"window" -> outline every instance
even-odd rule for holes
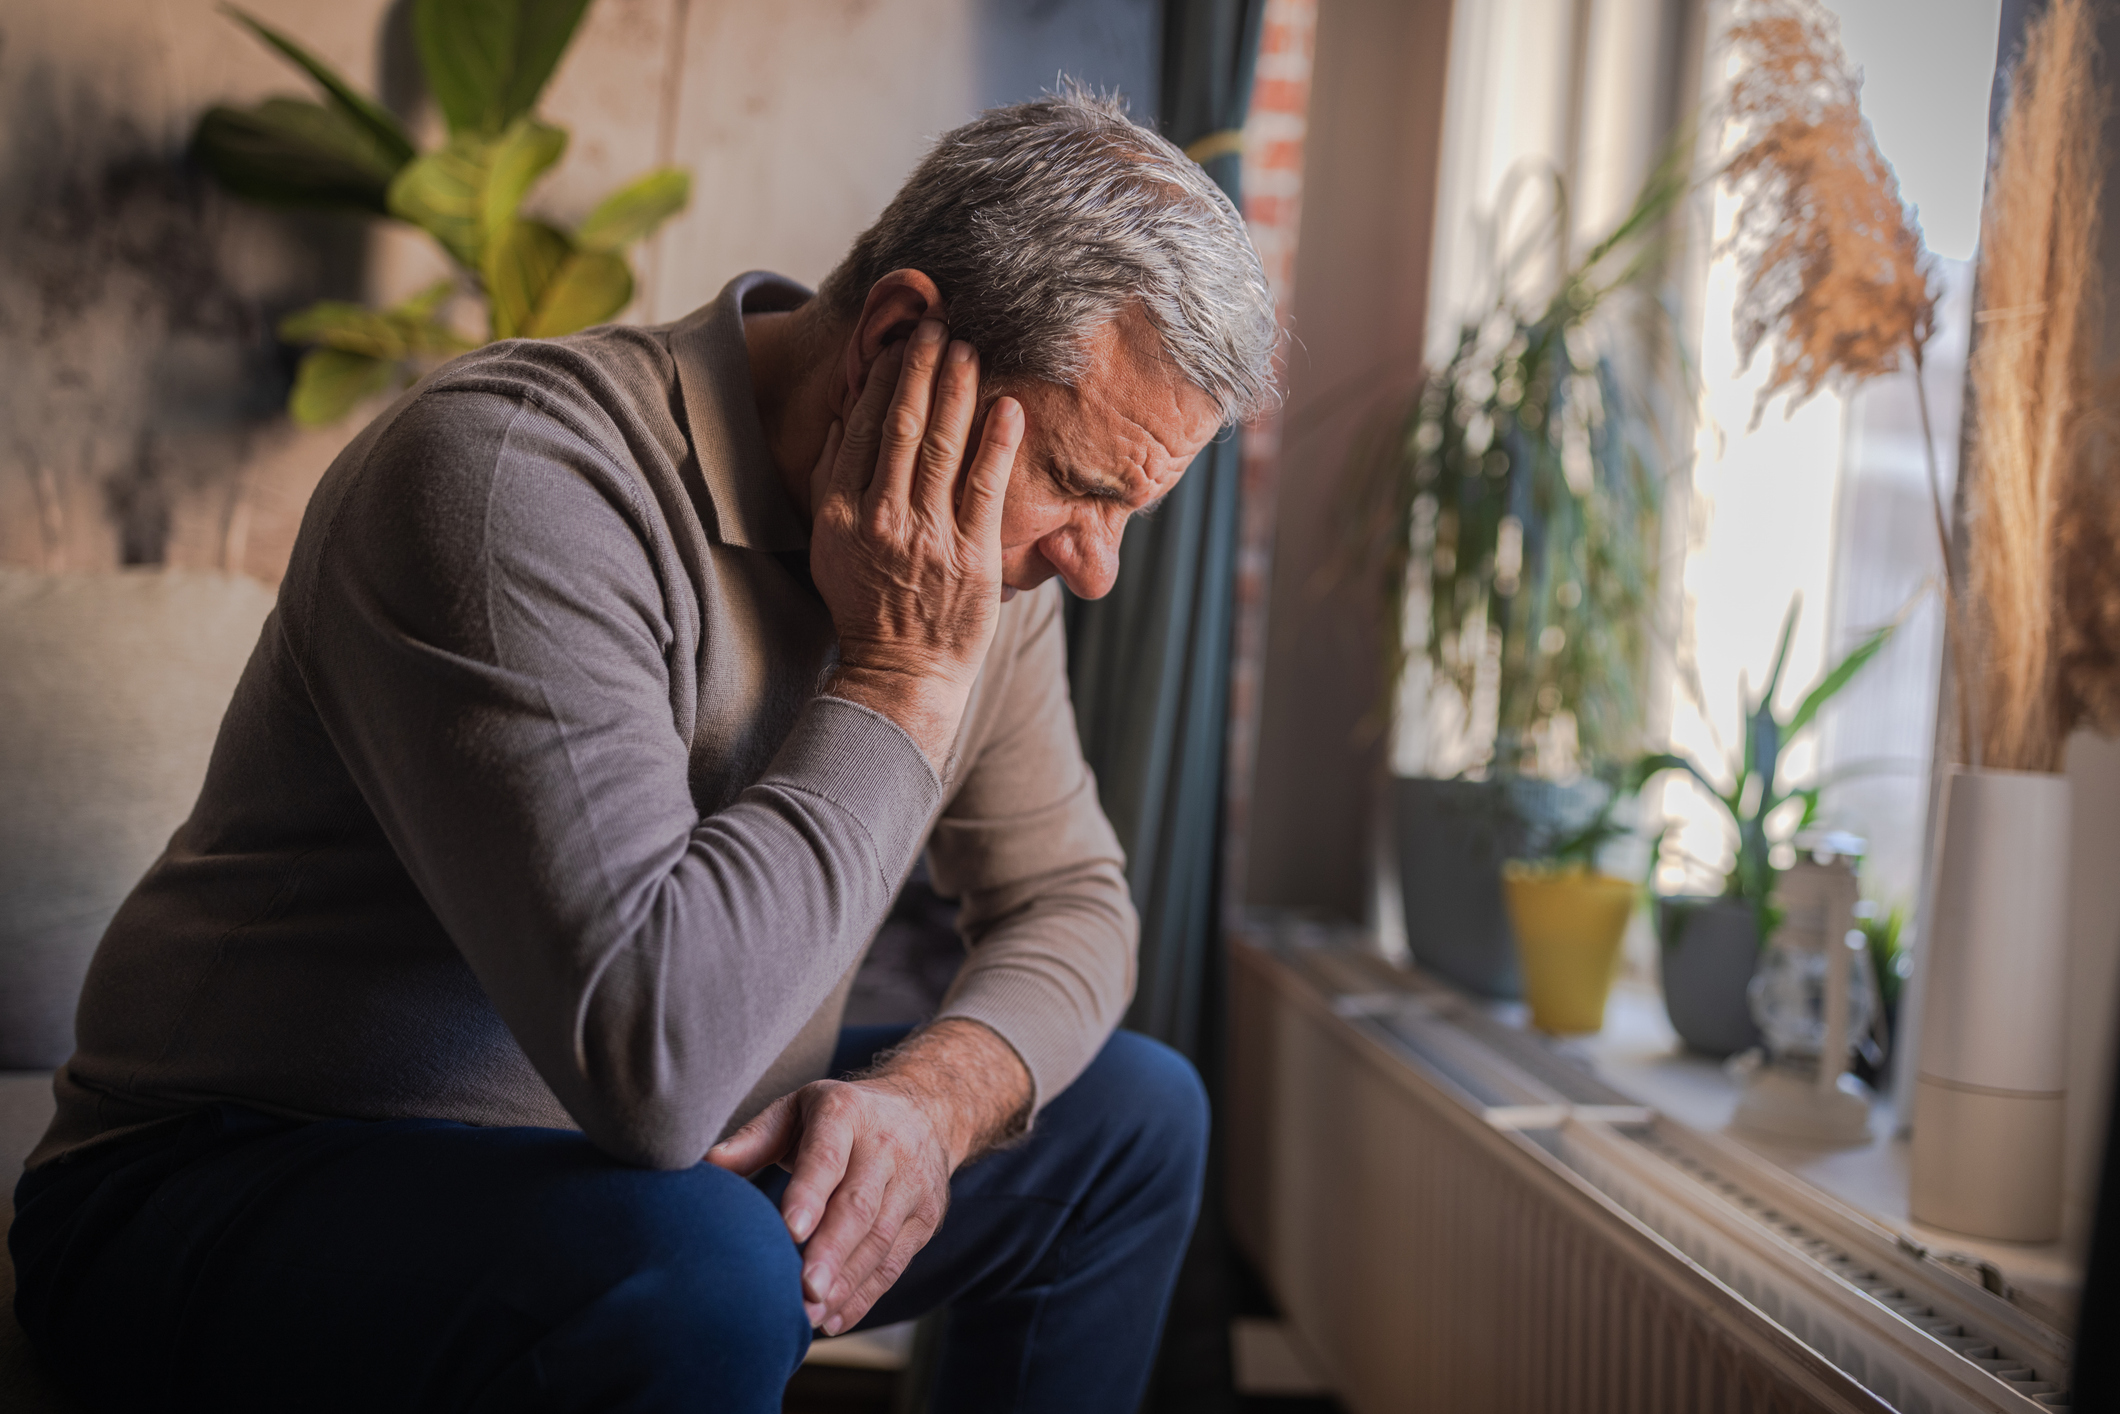
[[[1696,324],[1703,397],[1688,515],[1684,586],[1687,625],[1671,690],[1671,742],[1705,759],[1726,760],[1740,722],[1739,682],[1758,692],[1786,607],[1800,592],[1804,608],[1783,684],[1788,703],[1867,631],[1907,611],[1894,643],[1827,710],[1820,733],[1791,753],[1790,775],[1836,780],[1823,799],[1826,821],[1870,841],[1865,890],[1880,902],[1914,904],[1921,874],[1934,717],[1942,647],[1941,576],[1912,370],[1879,378],[1844,397],[1824,392],[1789,416],[1779,401],[1749,427],[1767,356],[1740,375],[1732,333],[1735,269],[1727,254],[1710,263]],[[1957,428],[1970,320],[1972,269],[1984,177],[1988,96],[1998,28],[1998,0],[1940,0],[1915,26],[1892,0],[1829,0],[1851,60],[1864,71],[1863,108],[1923,227],[1942,295],[1925,380],[1947,505],[1957,460]],[[1659,887],[1714,891],[1730,854],[1727,826],[1696,787],[1667,779],[1658,807],[1683,822]],[[1735,203],[1719,190],[1713,200],[1717,243],[1727,234]]]
[[[1780,400],[1751,425],[1769,357],[1739,370],[1732,325],[1737,271],[1722,246],[1735,211],[1731,196],[1710,182],[1700,194],[1681,328],[1701,381],[1692,466],[1677,469],[1666,502],[1666,573],[1682,565],[1670,602],[1684,622],[1653,672],[1649,740],[1725,763],[1741,741],[1741,692],[1758,692],[1792,597],[1803,605],[1780,700],[1789,704],[1863,633],[1905,612],[1896,640],[1826,712],[1820,729],[1788,755],[1785,779],[1831,778],[1822,820],[1870,842],[1865,890],[1880,903],[1914,905],[1921,881],[1942,635],[1941,576],[1912,371],[1885,376],[1844,396],[1826,391],[1790,414]],[[1487,289],[1493,201],[1512,173],[1532,168],[1563,173],[1573,193],[1577,236],[1598,236],[1624,208],[1676,120],[1704,112],[1701,174],[1713,170],[1716,104],[1729,73],[1718,37],[1729,7],[1714,3],[1689,27],[1647,0],[1489,0],[1456,8],[1429,311],[1429,358],[1448,356],[1471,291]],[[1863,108],[1924,230],[1941,296],[1925,381],[1946,505],[1954,472],[2000,0],[1932,0],[1915,23],[1899,0],[1829,0],[1851,60],[1865,72]],[[1734,846],[1724,814],[1692,783],[1667,775],[1643,803],[1645,818],[1674,821],[1657,883],[1664,892],[1718,892]],[[1405,685],[1393,761],[1401,774],[1450,775],[1483,758],[1475,710],[1430,695],[1420,667]],[[1667,58],[1691,45],[1701,67]]]

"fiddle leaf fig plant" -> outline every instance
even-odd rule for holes
[[[288,406],[296,422],[316,427],[338,421],[366,397],[409,383],[431,364],[493,339],[560,336],[612,318],[633,298],[635,280],[625,252],[689,202],[690,175],[674,167],[651,171],[611,194],[571,231],[523,212],[531,190],[565,155],[568,133],[537,118],[534,106],[570,43],[590,0],[416,0],[413,31],[427,82],[448,127],[444,144],[422,153],[396,118],[292,39],[237,9],[226,12],[315,82],[322,99],[270,98],[249,108],[212,107],[200,121],[193,143],[198,159],[232,194],[264,204],[340,211],[407,222],[433,237],[459,273],[384,311],[339,301],[319,302],[282,320],[280,337],[310,347],[300,362]],[[453,301],[466,294],[485,302],[484,339],[467,338],[450,318]]]
[[[1638,786],[1666,771],[1679,770],[1694,779],[1726,811],[1737,837],[1735,860],[1725,879],[1724,896],[1765,906],[1770,902],[1779,872],[1772,862],[1773,847],[1814,824],[1826,780],[1799,786],[1782,781],[1783,756],[1790,743],[1817,720],[1820,711],[1882,651],[1899,625],[1896,619],[1869,633],[1814,684],[1787,718],[1778,715],[1774,705],[1800,612],[1800,597],[1790,603],[1766,685],[1747,708],[1741,750],[1730,764],[1730,784],[1725,790],[1690,755],[1669,752],[1648,754],[1638,759],[1631,777]],[[1783,806],[1798,805],[1793,821]]]

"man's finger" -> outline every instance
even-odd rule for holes
[[[883,1208],[839,1263],[835,1274],[821,1295],[829,1311],[843,1306],[850,1297],[866,1286],[876,1268],[886,1260],[897,1246],[905,1220],[912,1206],[912,1198],[904,1192],[905,1184],[901,1181],[888,1186],[882,1198]],[[838,1334],[827,1327],[829,1334]]]
[[[841,445],[832,473],[832,490],[839,494],[857,498],[870,483],[887,408],[900,380],[903,351],[899,345],[887,345],[872,364],[861,395],[848,415]]]
[[[976,543],[998,543],[1003,506],[1015,458],[1024,434],[1025,420],[1021,405],[1011,397],[997,398],[986,418],[980,447],[968,471],[958,517],[962,533]]]
[[[877,1145],[867,1144],[856,1154],[835,1189],[804,1250],[803,1287],[806,1300],[826,1304],[845,1269],[849,1257],[884,1215],[895,1165],[879,1153]]]
[[[822,1324],[828,1335],[836,1335],[857,1325],[904,1272],[911,1261],[933,1236],[935,1227],[909,1219],[901,1228],[887,1255],[873,1266],[860,1284],[825,1313]]]
[[[795,1149],[791,1179],[782,1199],[782,1213],[793,1239],[799,1244],[810,1240],[845,1175],[852,1150],[853,1130],[845,1113],[822,1098],[812,1098],[805,1108],[803,1129]]]
[[[903,1179],[892,1188],[886,1217],[878,1221],[848,1257],[827,1298],[823,1329],[833,1336],[852,1326],[895,1281],[906,1265],[934,1233],[935,1223],[926,1216],[929,1209]]]
[[[705,1161],[747,1177],[779,1159],[796,1140],[801,1120],[790,1095],[776,1100],[734,1133],[707,1151]]]
[[[931,400],[947,334],[940,320],[924,319],[917,325],[905,349],[903,365],[888,412],[884,416],[874,479],[869,483],[868,498],[871,507],[905,505],[910,495],[915,467],[929,419]]]
[[[924,435],[912,495],[924,515],[946,517],[954,497],[965,454],[970,427],[977,408],[978,360],[970,343],[952,340],[943,357],[933,410]]]

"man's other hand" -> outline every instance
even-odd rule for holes
[[[950,342],[942,322],[926,318],[903,345],[889,347],[874,361],[862,394],[843,425],[835,423],[812,477],[812,574],[838,631],[840,663],[829,691],[891,716],[919,743],[939,772],[944,766],[973,683],[991,642],[1001,595],[1003,503],[1025,420],[1013,398],[996,399],[975,449],[970,442],[980,393],[977,355],[966,342]]]
[[[777,1161],[792,1174],[781,1207],[792,1238],[804,1246],[803,1291],[806,1316],[829,1336],[856,1325],[940,1226],[948,1205],[950,1176],[958,1167],[1017,1131],[1026,1115],[1033,1090],[1028,1073],[1012,1048],[980,1022],[947,1018],[909,1038],[871,1073],[851,1081],[819,1081],[781,1098],[706,1155],[707,1162],[747,1175]]]

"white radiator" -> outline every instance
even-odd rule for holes
[[[1898,1245],[1891,1234],[1727,1142],[1661,1120],[1455,996],[1361,954],[1292,946],[1286,929],[1278,940],[1232,942],[1229,1179],[1232,1226],[1353,1414],[1414,1410],[1668,1412],[1897,1409],[1912,1414],[2065,1409],[2066,1341],[2005,1300]]]

